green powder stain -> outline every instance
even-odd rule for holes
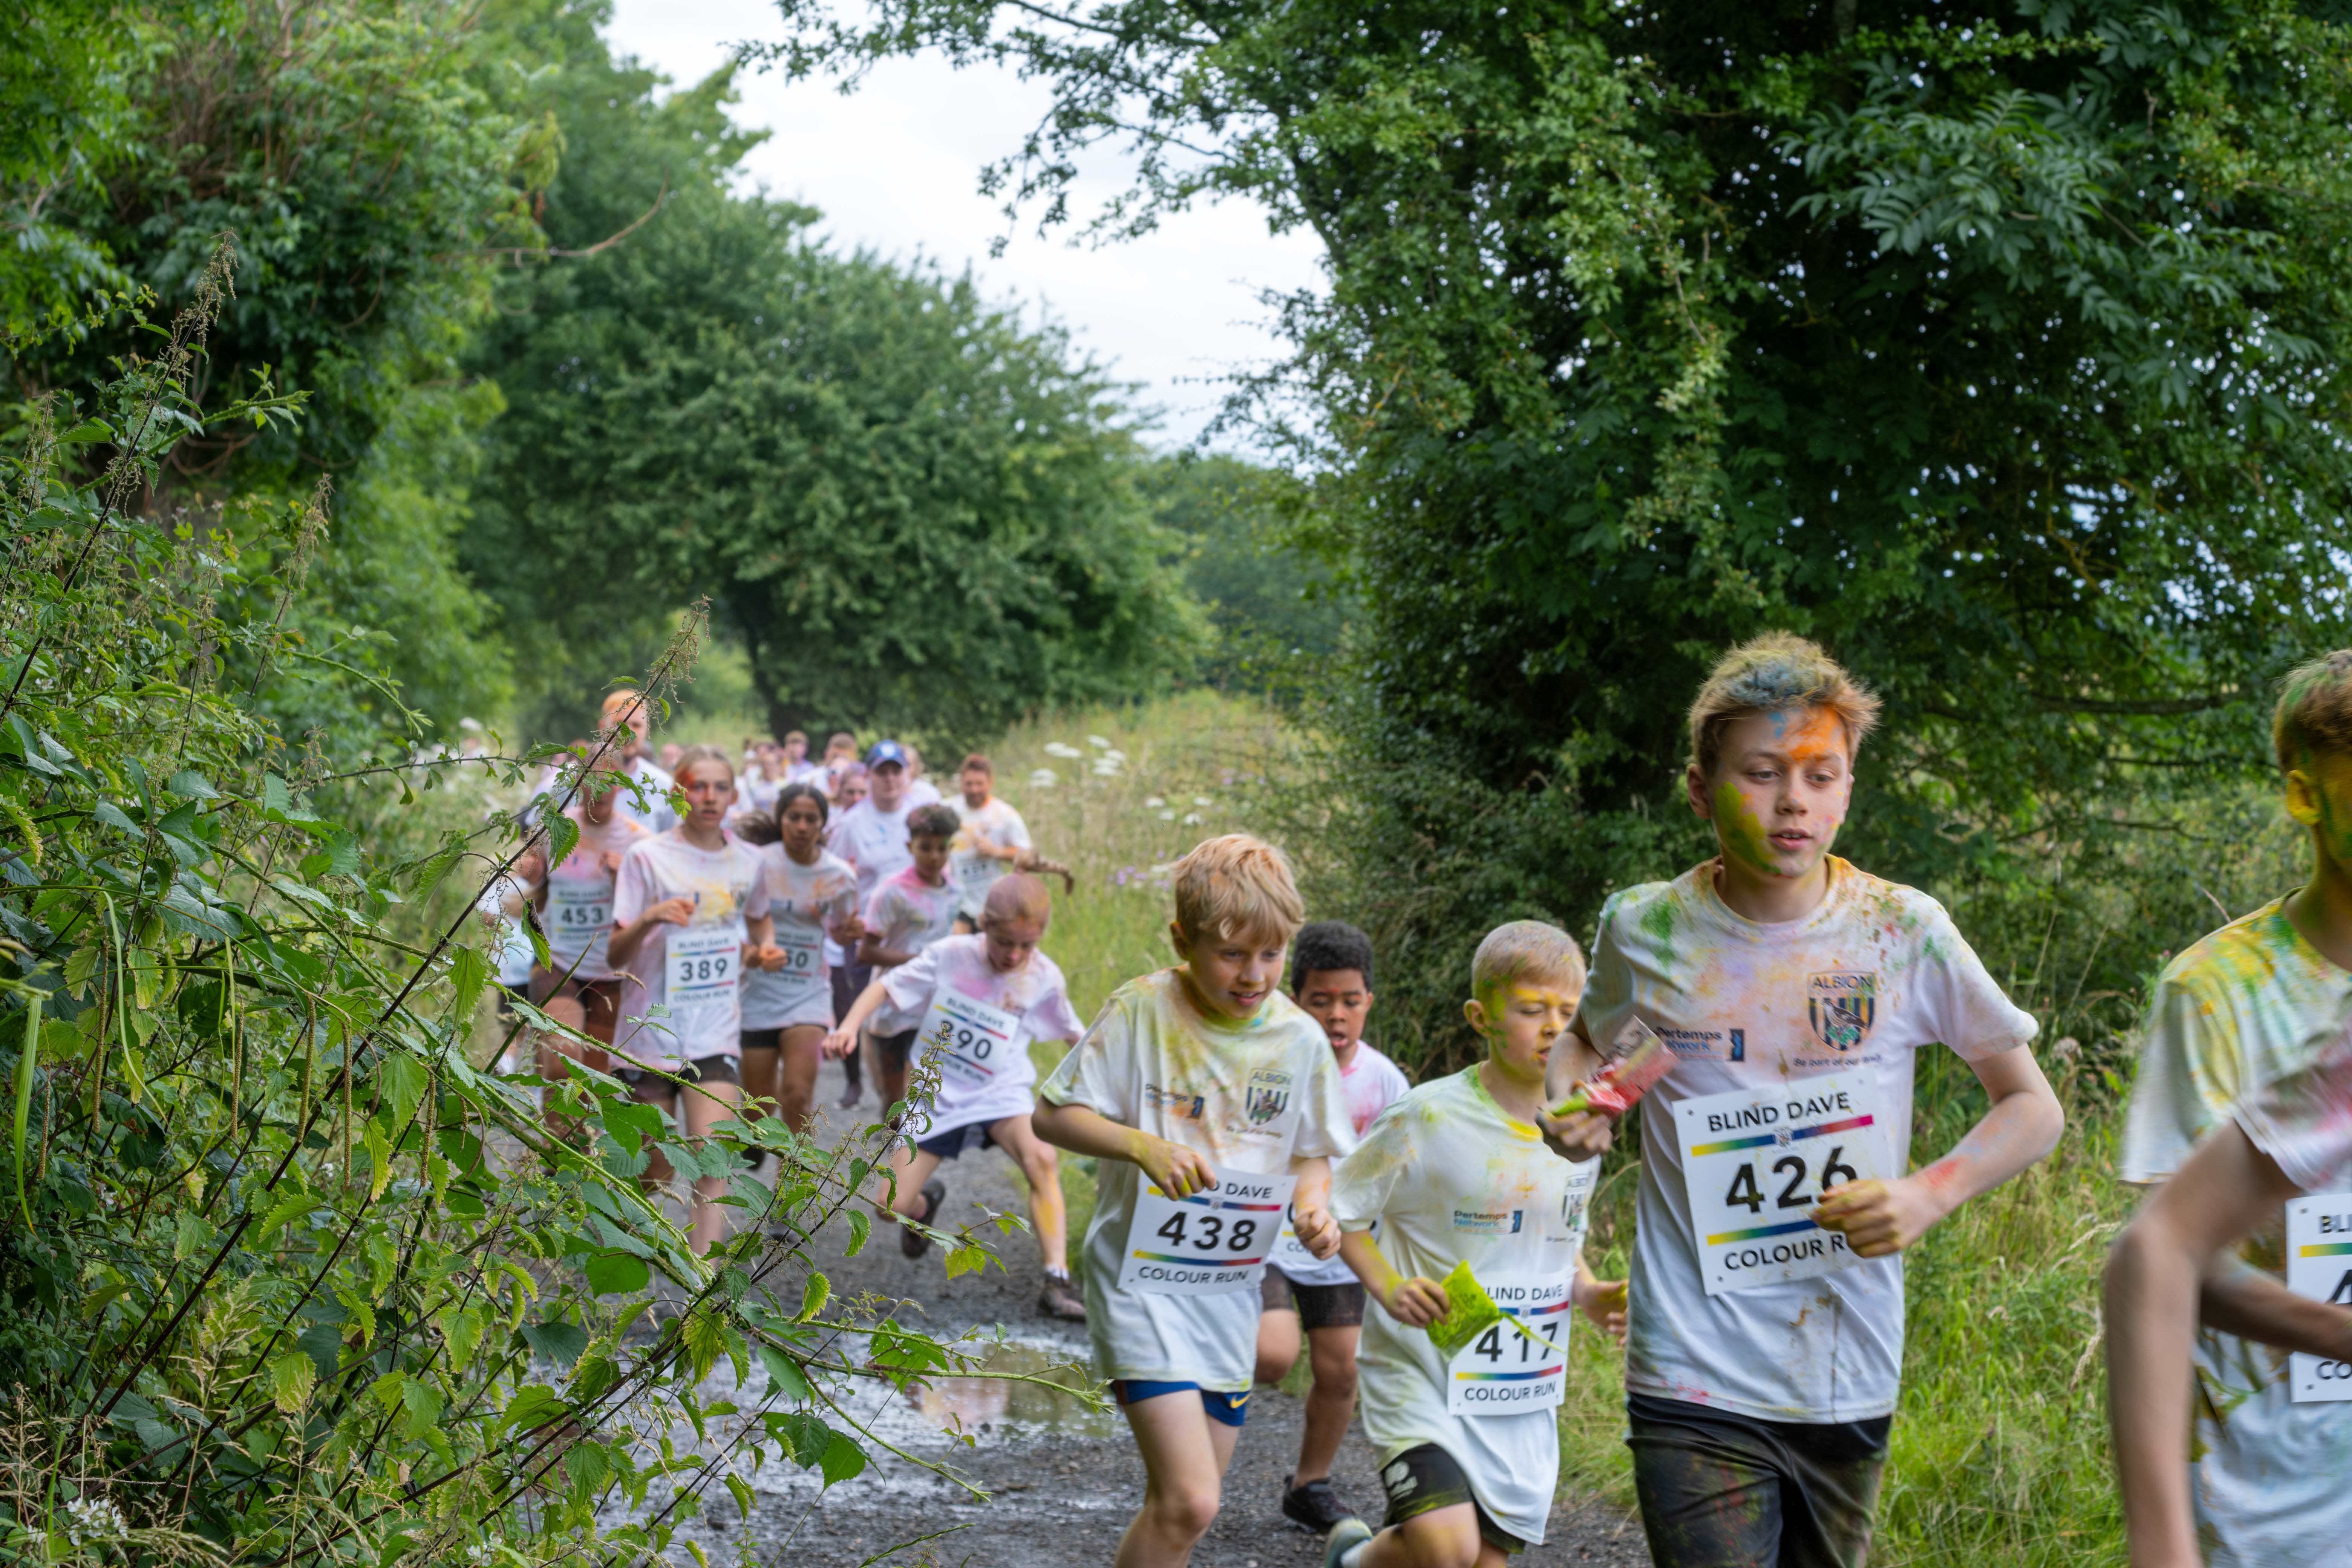
[[[1715,823],[1723,850],[1753,868],[1771,876],[1781,872],[1771,858],[1764,825],[1730,780],[1717,784],[1715,790]]]
[[[1671,967],[1674,959],[1673,938],[1677,900],[1670,895],[1654,901],[1643,914],[1639,929],[1656,944],[1656,958],[1662,967]]]

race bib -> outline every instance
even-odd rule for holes
[[[989,1087],[1007,1068],[1013,1052],[1019,1047],[1020,1020],[1018,1015],[941,988],[935,994],[916,1044],[917,1059],[937,1064],[943,1084],[951,1084],[963,1093]]]
[[[1877,1082],[1868,1074],[1843,1074],[1802,1079],[1778,1086],[1684,1100],[1674,1107],[1687,1198],[1706,1293],[1711,1296],[1762,1285],[1816,1277],[1859,1262],[1841,1234],[1822,1230],[1807,1215],[1827,1188],[1890,1175],[1889,1132]]]
[[[679,1038],[695,1038],[734,1014],[740,974],[743,929],[740,921],[669,930],[667,941],[665,969],[665,1003],[670,1014],[670,1027]]]
[[[612,884],[551,879],[548,885],[549,899],[546,912],[546,931],[551,954],[572,961],[590,950],[600,937],[608,935],[612,922]]]
[[[824,970],[824,935],[815,931],[785,929],[780,926],[773,934],[773,943],[784,952],[784,960],[780,969],[765,973],[766,981],[796,994],[814,989]]]
[[[2286,1205],[2286,1268],[2288,1288],[2297,1295],[2338,1305],[2352,1305],[2352,1192],[2303,1197]],[[2289,1357],[2291,1398],[2296,1404],[2352,1401],[2352,1363],[2335,1361],[2303,1352],[2293,1352]]]
[[[1485,1288],[1506,1319],[1488,1326],[1454,1353],[1447,1364],[1446,1408],[1450,1415],[1497,1415],[1558,1408],[1563,1400],[1572,1276],[1549,1279],[1490,1281]]]
[[[995,881],[1000,868],[1010,866],[1007,862],[973,852],[958,858],[953,869],[958,886],[966,890],[984,889]]]
[[[1217,1184],[1187,1199],[1173,1199],[1146,1179],[1129,1233],[1118,1289],[1149,1294],[1213,1295],[1258,1289],[1296,1186],[1296,1176],[1236,1173],[1212,1166]]]

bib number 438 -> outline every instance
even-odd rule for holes
[[[1803,1079],[1768,1088],[1685,1100],[1674,1106],[1688,1204],[1705,1289],[1709,1295],[1825,1274],[1857,1263],[1842,1235],[1822,1230],[1809,1216],[1828,1189],[1889,1174],[1888,1141],[1878,1086],[1873,1075],[1853,1073]]]
[[[1213,1167],[1217,1185],[1185,1199],[1174,1199],[1146,1180],[1129,1232],[1118,1289],[1143,1293],[1184,1295],[1222,1294],[1257,1288],[1296,1184],[1295,1176],[1250,1173]]]

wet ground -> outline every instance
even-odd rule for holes
[[[982,1379],[947,1382],[910,1397],[868,1383],[845,1410],[879,1439],[950,1469],[986,1498],[868,1445],[875,1459],[864,1474],[821,1492],[816,1473],[770,1464],[749,1477],[754,1503],[747,1518],[723,1488],[712,1488],[702,1517],[684,1525],[670,1560],[688,1564],[690,1539],[711,1562],[838,1568],[871,1563],[1083,1568],[1108,1563],[1142,1492],[1142,1467],[1116,1412],[1090,1412],[1080,1399],[1024,1383]],[[1006,1341],[991,1364],[1024,1373],[1087,1357],[1084,1327],[1045,1320],[1035,1311],[1042,1279],[1033,1242],[1020,1232],[996,1246],[1009,1268],[948,1279],[938,1250],[917,1261],[902,1258],[895,1231],[879,1227],[859,1258],[845,1260],[846,1226],[814,1247],[838,1297],[865,1291],[919,1304],[904,1317],[942,1335],[1000,1325]],[[1320,1563],[1320,1542],[1280,1517],[1277,1500],[1301,1438],[1302,1401],[1278,1390],[1259,1390],[1228,1476],[1223,1511],[1192,1559],[1202,1568],[1274,1568]],[[1566,1500],[1555,1509],[1546,1543],[1516,1561],[1525,1564],[1592,1564],[1631,1568],[1648,1563],[1639,1527],[1613,1509]],[[944,1168],[949,1197],[937,1222],[944,1229],[979,1218],[974,1204],[1025,1214],[1022,1188],[1007,1158],[991,1150],[969,1154]],[[1352,1427],[1333,1478],[1343,1500],[1376,1521],[1381,1500],[1370,1450]],[[845,1122],[853,1114],[835,1109],[843,1082],[836,1066],[827,1063],[818,1099],[827,1116]],[[722,1361],[709,1393],[720,1395],[733,1381]]]

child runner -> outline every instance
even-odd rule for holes
[[[1205,840],[1173,867],[1175,918],[1169,933],[1180,964],[1122,985],[1044,1086],[1033,1124],[1046,1142],[1098,1160],[1097,1205],[1087,1240],[1086,1297],[1095,1373],[1108,1380],[1138,1442],[1147,1476],[1144,1500],[1114,1560],[1119,1568],[1183,1565],[1213,1521],[1249,1398],[1258,1305],[1258,1275],[1286,1210],[1310,1252],[1328,1258],[1339,1242],[1327,1208],[1329,1161],[1353,1144],[1335,1063],[1321,1030],[1278,991],[1285,949],[1303,915],[1288,866],[1277,849],[1244,834]]]
[[[1038,1310],[1047,1316],[1084,1321],[1087,1307],[1070,1282],[1057,1155],[1031,1128],[1035,1069],[1027,1047],[1033,1040],[1073,1042],[1082,1032],[1057,965],[1037,948],[1050,922],[1051,900],[1042,883],[1016,873],[992,887],[978,934],[949,936],[877,977],[824,1043],[829,1055],[846,1053],[869,1017],[880,1035],[919,1030],[925,1065],[938,1070],[938,1089],[917,1131],[894,1147],[885,1213],[930,1224],[946,1194],[934,1172],[969,1149],[1002,1146],[1020,1166],[1029,1189],[1031,1216],[1045,1276]],[[913,1226],[900,1227],[904,1255],[919,1258],[930,1243]]]
[[[845,949],[827,936],[824,952],[831,973],[835,1018],[844,1016],[870,979],[871,969],[856,962],[856,942]],[[833,810],[826,838],[829,850],[843,815],[867,797],[868,780],[865,768],[851,755],[837,773],[828,773],[820,782],[831,781]],[[839,1104],[845,1109],[854,1108],[862,1100],[862,1053],[854,1051],[843,1058],[845,1084]],[[849,739],[836,734],[835,743]]]
[[[1571,1163],[1547,1148],[1540,1126],[1548,1060],[1573,1015],[1585,976],[1581,952],[1562,931],[1522,921],[1492,931],[1475,951],[1466,1016],[1487,1047],[1484,1062],[1404,1093],[1335,1173],[1332,1213],[1343,1231],[1342,1256],[1381,1308],[1365,1328],[1362,1369],[1366,1433],[1377,1449],[1389,1504],[1385,1527],[1377,1536],[1359,1519],[1343,1519],[1327,1538],[1326,1568],[1499,1568],[1507,1557],[1542,1542],[1558,1480],[1558,1414],[1566,1382],[1564,1341],[1571,1305],[1610,1333],[1622,1335],[1624,1283],[1598,1281],[1582,1263],[1581,1246],[1598,1160]],[[1448,1313],[1447,1275],[1464,1265],[1507,1318],[1447,1351],[1432,1337],[1429,1325]]]
[[[781,748],[782,773],[782,782],[788,784],[810,781],[823,772],[822,765],[808,759],[808,738],[803,731],[792,730],[783,736]]]
[[[958,826],[953,811],[937,803],[914,808],[907,816],[911,863],[880,882],[863,915],[866,933],[856,951],[859,962],[875,978],[909,962],[935,942],[953,933],[957,892],[946,876],[950,844]],[[885,1109],[905,1099],[909,1055],[921,1017],[893,1030],[877,1030],[871,1036],[868,1054],[876,1058],[876,1087]]]
[[[2063,1112],[2027,1046],[2039,1026],[2008,1000],[1935,900],[1864,873],[1829,852],[1850,805],[1854,752],[1875,721],[1879,704],[1813,643],[1774,633],[1733,650],[1716,666],[1689,710],[1688,802],[1714,826],[1721,853],[1675,879],[1622,889],[1605,903],[1573,1046],[1553,1056],[1559,1088],[1589,1070],[1638,1017],[1675,1053],[1643,1114],[1626,1382],[1635,1481],[1650,1549],[1660,1568],[1739,1563],[1859,1564],[1867,1550],[1902,1360],[1904,1250],[1947,1214],[2046,1155],[2063,1130]],[[1990,1110],[1950,1153],[1907,1176],[1914,1053],[1938,1041],[1966,1060],[1992,1100]],[[1779,1150],[1764,1129],[1832,1131]]]
[[[898,741],[885,739],[869,749],[864,766],[867,789],[864,801],[842,809],[833,829],[829,847],[853,866],[857,878],[860,911],[867,910],[881,883],[911,863],[907,818],[916,805],[908,797],[909,779],[905,749]],[[853,955],[851,964],[852,999],[871,981],[871,964]],[[865,1056],[879,1087],[884,1064],[870,1043]],[[885,1110],[896,1101],[884,1098]]]
[[[854,871],[846,863],[823,847],[828,809],[824,795],[814,784],[800,781],[782,787],[772,822],[745,837],[764,841],[759,852],[780,965],[746,972],[742,990],[742,1073],[747,1099],[771,1098],[792,1131],[805,1133],[811,1122],[821,1042],[835,1018],[827,952],[829,940],[856,944],[865,932],[857,915]]]
[[[717,1122],[734,1116],[740,1100],[740,977],[747,961],[774,969],[784,956],[772,943],[765,881],[757,850],[727,833],[722,824],[735,795],[730,760],[719,748],[698,745],[680,757],[688,816],[676,827],[636,842],[625,854],[615,884],[608,958],[626,977],[614,1054],[635,1064],[616,1069],[639,1100],[677,1111],[680,1081],[687,1085],[681,1121],[688,1137],[699,1142]],[[724,1176],[704,1176],[695,1183],[691,1245],[700,1254],[725,1237],[726,1215],[717,1201],[728,1189]],[[675,1173],[656,1149],[644,1180],[659,1188]]]
[[[1317,1259],[1286,1229],[1265,1275],[1255,1374],[1257,1384],[1279,1384],[1298,1357],[1303,1327],[1312,1372],[1298,1464],[1284,1486],[1281,1508],[1286,1516],[1319,1535],[1350,1516],[1328,1479],[1355,1406],[1358,1342],[1365,1308],[1365,1290],[1343,1258]],[[1373,997],[1371,946],[1364,932],[1342,921],[1316,921],[1303,927],[1292,945],[1289,994],[1322,1028],[1341,1076],[1342,1094],[1354,1131],[1360,1137],[1379,1112],[1411,1086],[1395,1064],[1360,1037]]]
[[[2286,1349],[2300,1349],[2332,1362],[2352,1361],[2352,1312],[2287,1293],[2284,1203],[2352,1185],[2352,1052],[2345,1043],[2352,1008],[2352,650],[2303,665],[2286,679],[2272,723],[2288,814],[2312,836],[2315,867],[2308,884],[2205,937],[2169,963],[2154,991],[2122,1149],[2126,1182],[2162,1184],[2118,1243],[2109,1276],[2111,1407],[2135,1564],[2212,1563],[2242,1567],[2342,1562],[2352,1524],[2352,1404],[2293,1402]],[[2236,1260],[2215,1256],[2248,1230],[2259,1233]],[[2184,1411],[2193,1415],[2193,1445],[2183,1455]],[[2199,1307],[2206,1326],[2189,1339]],[[2352,1214],[2351,1198],[2329,1207]]]
[[[573,1001],[580,1008],[579,1027],[609,1047],[620,1016],[622,980],[609,960],[616,876],[629,848],[652,836],[652,831],[620,809],[627,791],[617,782],[625,763],[613,750],[583,742],[573,748],[591,763],[565,815],[578,826],[579,837],[569,856],[549,873],[535,892],[551,964],[533,974],[534,997],[543,1007],[560,999]],[[598,1071],[608,1068],[604,1051],[587,1051],[557,1038],[541,1043],[541,1077],[554,1079],[562,1070],[551,1055],[575,1056]]]

